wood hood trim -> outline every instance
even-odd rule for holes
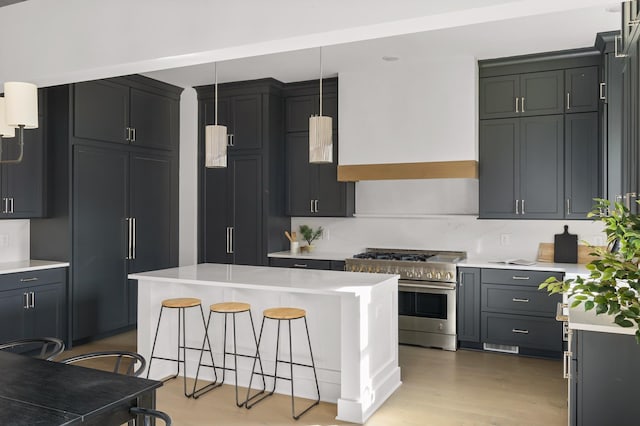
[[[466,161],[425,162],[415,163],[400,163],[378,164],[348,165],[339,165],[337,172],[338,181],[345,182],[368,180],[386,180],[419,179],[463,178],[478,179],[478,162],[474,160]]]

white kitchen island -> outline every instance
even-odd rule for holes
[[[401,384],[398,356],[398,322],[397,275],[377,274],[213,264],[195,265],[128,275],[130,279],[138,280],[138,350],[146,359],[150,358],[154,334],[162,299],[179,297],[196,297],[201,298],[206,318],[210,304],[226,301],[243,301],[251,304],[256,330],[258,334],[264,308],[281,306],[300,307],[306,311],[322,401],[337,403],[337,420],[364,423]],[[165,309],[155,355],[175,358],[177,337],[177,311]],[[267,321],[260,349],[266,373],[272,373],[275,356],[275,321]],[[308,350],[303,321],[292,321],[294,362],[309,363]],[[202,320],[198,309],[187,309],[187,346],[201,347],[203,336]],[[315,387],[311,370],[297,367],[294,371],[296,395],[315,399]],[[250,354],[255,350],[248,319],[238,316],[238,352]],[[222,315],[214,315],[216,323],[210,326],[209,335],[213,348],[216,365],[221,365]],[[150,377],[158,379],[175,374],[175,364],[154,359]],[[249,358],[239,360],[239,385],[247,386],[252,363]],[[187,376],[194,378],[199,352],[187,350]],[[279,380],[276,392],[288,394],[291,390],[288,382]],[[200,378],[212,380],[211,368],[201,371]],[[233,374],[227,374],[227,382],[233,384]],[[281,339],[286,338],[287,328],[283,326]],[[285,360],[289,352],[280,350]],[[227,363],[233,363],[232,357],[228,357]]]

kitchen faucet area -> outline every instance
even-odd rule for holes
[[[627,274],[640,257],[633,251],[640,200],[640,66],[640,3],[604,0],[338,1],[311,4],[294,0],[230,2],[0,0],[0,47],[6,54],[0,73],[0,335],[0,424],[290,425],[578,425],[636,424],[634,384],[640,378],[637,285]],[[69,382],[60,399],[49,397]]]

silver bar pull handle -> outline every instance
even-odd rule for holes
[[[516,96],[515,101],[515,112],[518,113],[519,113],[519,110],[518,99]]]
[[[33,292],[30,292],[31,301],[29,306],[31,307],[29,308],[35,308],[35,292],[31,291]]]
[[[604,93],[604,89],[606,85],[606,83],[605,82],[601,82],[599,85],[599,99],[602,100],[606,100],[606,97]]]
[[[131,128],[131,134],[132,134],[131,138],[131,142],[135,142],[136,140],[136,130],[135,128]]]
[[[514,329],[516,328],[512,329],[512,332],[518,334],[529,334],[529,332],[528,330],[518,329]]]
[[[14,214],[14,199],[12,196],[10,199],[10,213]]]
[[[570,370],[570,363],[572,355],[572,352],[568,351],[564,351],[563,356],[563,378],[568,379],[572,378],[571,377]]]
[[[234,227],[231,227],[230,230],[230,253],[233,254],[234,252]]]
[[[228,138],[228,146],[233,147],[234,145],[234,134],[229,133],[227,136]]]
[[[8,198],[3,198],[3,202],[4,204],[2,213],[8,213]]]
[[[521,214],[524,215],[525,213],[525,200],[523,200],[525,199],[521,200]]]
[[[566,97],[566,109],[569,110],[570,110],[570,92],[567,92]]]
[[[24,292],[23,295],[23,309],[28,309],[29,307],[28,293],[26,292]]]
[[[132,225],[131,218],[126,218],[127,226],[127,251],[126,258],[127,260],[131,259],[131,255],[132,237]]]
[[[310,212],[313,213],[314,211],[314,200],[310,200]]]
[[[133,229],[132,236],[132,259],[136,259],[136,252],[137,232],[137,228],[136,217],[132,218],[132,231]],[[134,140],[135,142],[135,138],[134,136]]]
[[[529,300],[527,297],[526,299],[522,298],[512,298],[513,303],[514,302],[527,303],[529,302]]]
[[[28,278],[22,278],[21,277],[20,282],[31,282],[38,281],[39,278],[37,277],[32,277]]]
[[[570,205],[570,198],[567,198],[566,203],[566,209],[567,215],[570,215],[571,214]]]
[[[524,113],[525,111],[525,97],[522,97],[521,100],[521,112]]]
[[[530,280],[530,277],[528,276],[512,276],[512,279],[515,280]]]
[[[520,214],[519,211],[519,200],[515,200],[515,213],[516,215]]]
[[[297,263],[292,266],[295,268],[306,268],[309,266],[306,264],[297,264]]]
[[[319,200],[316,199],[314,204],[315,208],[315,212],[317,213],[319,212],[318,208],[318,204]]]
[[[126,141],[130,141],[131,137],[130,127],[126,127],[125,130],[125,139]]]
[[[230,229],[228,226],[226,229],[226,253],[229,254],[230,252]]]

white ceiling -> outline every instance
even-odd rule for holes
[[[617,30],[620,24],[619,3],[591,1],[597,5],[584,8],[554,11],[541,14],[539,10],[529,16],[525,10],[515,14],[520,17],[503,19],[496,15],[488,22],[455,26],[450,23],[433,30],[379,38],[371,31],[371,35],[363,34],[362,39],[371,38],[363,41],[328,45],[323,48],[324,76],[330,76],[342,72],[367,70],[367,68],[412,63],[432,63],[443,57],[464,55],[484,59],[593,46],[596,33]],[[285,82],[298,81],[319,78],[318,48],[312,48],[218,62],[218,82],[238,81],[269,77]],[[183,87],[213,83],[213,64],[208,62],[195,65],[145,73],[147,76]],[[448,12],[454,4],[457,11],[471,4],[477,7],[481,3],[470,1],[444,1],[430,2],[436,12]],[[508,0],[483,0],[482,6],[499,7]],[[382,62],[382,56],[394,56],[400,59],[395,62]],[[560,5],[568,0],[557,0]],[[397,33],[407,32],[398,28]],[[611,12],[611,7],[619,10]]]

